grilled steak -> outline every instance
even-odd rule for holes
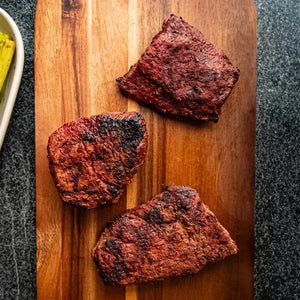
[[[197,273],[201,269],[209,262],[215,262],[233,254],[237,254],[237,247],[227,231],[220,223],[212,212],[201,202],[198,194],[194,189],[182,186],[169,186],[166,191],[154,197],[149,201],[133,209],[128,210],[105,229],[95,247],[92,251],[92,255],[99,268],[102,277],[105,283],[123,285],[162,280],[165,278]]]
[[[143,164],[147,148],[147,141],[146,126],[144,120],[140,114],[135,112],[129,112],[127,113],[112,113],[93,116],[89,118],[82,118],[72,122],[65,124],[54,132],[49,138],[48,145],[48,154],[50,170],[62,200],[73,205],[85,208],[94,208],[106,204],[112,204],[117,202],[126,185],[130,183],[139,166]]]
[[[239,69],[233,66],[224,52],[218,49],[207,40],[199,30],[190,25],[182,19],[172,14],[169,19],[163,23],[162,30],[154,38],[137,63],[131,67],[128,73],[117,79],[120,89],[137,100],[152,105],[164,113],[177,115],[205,121],[217,121],[223,105],[230,93],[239,76]]]

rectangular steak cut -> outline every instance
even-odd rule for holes
[[[171,15],[169,19],[163,23],[162,30],[154,38],[137,63],[131,67],[128,73],[117,79],[120,89],[137,100],[155,107],[163,113],[178,115],[195,119],[206,121],[217,121],[221,112],[221,107],[226,100],[239,77],[239,69],[233,66],[224,52],[218,49],[207,40],[200,31],[175,15]]]
[[[141,114],[134,112],[128,112],[124,113],[112,113],[93,116],[89,118],[82,118],[72,122],[65,124],[54,132],[49,138],[48,145],[48,155],[50,171],[62,199],[69,204],[85,208],[94,208],[106,204],[112,204],[117,202],[126,185],[130,183],[139,166],[143,164],[147,148],[147,135],[145,122]]]
[[[168,277],[180,276],[197,273],[209,262],[215,262],[237,253],[237,246],[226,229],[220,223],[212,212],[201,202],[198,194],[194,189],[182,186],[169,186],[167,190],[141,205],[133,209],[128,210],[120,216],[105,229],[95,247],[92,251],[92,255],[99,268],[102,277],[105,283],[123,285],[162,280]]]

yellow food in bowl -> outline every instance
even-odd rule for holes
[[[0,104],[4,94],[6,78],[12,61],[16,46],[16,43],[12,40],[10,38],[7,34],[0,32]]]

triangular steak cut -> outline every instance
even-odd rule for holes
[[[177,115],[205,121],[217,121],[221,112],[221,107],[226,100],[239,77],[240,70],[233,66],[223,51],[217,48],[206,39],[200,31],[175,15],[171,15],[169,19],[163,23],[162,30],[155,36],[150,44],[136,64],[130,68],[129,72],[122,77],[117,79],[120,89],[137,100],[153,106],[164,113]]]
[[[99,269],[105,283],[125,285],[162,280],[166,278],[196,273],[210,262],[215,262],[237,253],[237,246],[226,229],[220,223],[208,207],[201,202],[199,196],[195,190],[189,187],[181,186],[169,186],[164,193],[155,196],[149,201],[133,209],[128,210],[109,225],[105,229],[95,247],[92,251],[92,255]]]
[[[82,118],[72,122],[65,124],[54,132],[49,138],[48,145],[48,154],[50,171],[58,190],[62,200],[72,205],[89,209],[97,207],[101,205],[116,203],[127,184],[129,184],[136,173],[139,166],[143,164],[147,148],[147,135],[145,122],[141,114],[134,112],[125,112],[123,113],[111,113],[92,116],[89,118]]]

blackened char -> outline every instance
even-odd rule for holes
[[[126,113],[112,113],[93,116],[89,118],[82,118],[72,122],[65,124],[54,132],[49,138],[48,145],[48,155],[50,171],[61,197],[63,201],[76,206],[87,208],[94,208],[102,205],[116,203],[123,191],[126,185],[130,183],[139,166],[143,164],[147,148],[147,137],[145,121],[139,113],[133,112]]]
[[[209,262],[215,262],[237,253],[237,246],[226,229],[220,223],[212,212],[200,200],[199,196],[195,190],[189,187],[179,186],[169,186],[165,192],[155,196],[149,201],[133,209],[128,210],[105,228],[100,238],[92,252],[93,257],[99,269],[104,282],[108,284],[118,284],[123,285],[162,280],[168,277],[180,276],[197,273],[201,269]]]
[[[131,67],[128,73],[117,79],[120,89],[137,100],[153,106],[164,113],[177,115],[205,121],[217,121],[221,112],[221,107],[225,102],[239,77],[240,70],[233,66],[223,51],[217,48],[208,41],[199,30],[192,26],[182,19],[172,14],[170,18],[163,23],[162,30],[153,39],[151,43],[146,49],[137,63]]]

